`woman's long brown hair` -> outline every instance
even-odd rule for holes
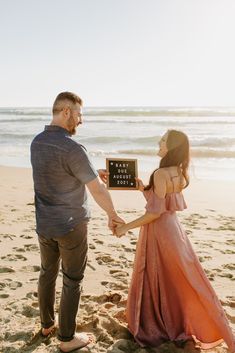
[[[189,142],[188,138],[186,134],[180,131],[174,130],[168,130],[168,134],[166,143],[168,151],[166,155],[160,160],[159,168],[155,169],[151,175],[149,180],[149,184],[145,188],[145,190],[149,190],[150,188],[154,187],[154,174],[157,169],[175,166],[179,167],[184,178],[186,182],[184,189],[189,185],[188,166],[189,168]]]

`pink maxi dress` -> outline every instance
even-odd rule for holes
[[[174,192],[166,195],[165,199],[159,198],[151,189],[143,193],[147,201],[146,208],[147,212],[160,214],[159,218],[152,222],[141,227],[137,246],[133,273],[127,301],[127,315],[128,327],[137,342],[142,346],[155,347],[167,340],[175,341],[192,339],[200,345],[202,349],[209,349],[219,344],[224,340],[231,352],[235,352],[235,338],[230,327],[224,311],[192,247],[190,242],[177,217],[176,211],[182,211],[187,207],[181,192]]]

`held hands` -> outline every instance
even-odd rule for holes
[[[118,216],[116,212],[113,212],[110,216],[109,214],[108,225],[109,228],[112,232],[114,236],[115,234],[115,230],[117,225],[121,225],[126,223],[125,222],[122,218]]]
[[[113,234],[117,236],[119,238],[126,234],[126,233],[128,230],[127,226],[124,222],[124,224],[119,224],[121,223],[114,222],[115,225],[114,232]]]
[[[109,215],[108,226],[111,231],[112,231],[113,235],[117,235],[115,236],[120,237],[124,235],[125,235],[128,230],[124,220],[118,216],[116,212],[115,211],[111,214],[113,215]]]

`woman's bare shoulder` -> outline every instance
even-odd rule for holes
[[[160,198],[164,198],[166,193],[167,180],[166,176],[165,171],[161,168],[154,172],[154,191],[157,195]]]
[[[155,181],[157,179],[165,180],[163,179],[167,180],[167,173],[166,168],[161,168],[157,169],[154,173],[154,177]]]

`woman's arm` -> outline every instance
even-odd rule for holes
[[[151,222],[160,217],[160,214],[156,213],[146,212],[144,215],[131,222],[125,224],[120,226],[120,224],[116,226],[115,231],[115,235],[119,236],[120,237],[125,234],[128,230],[139,227]],[[164,199],[166,194],[166,179],[164,170],[160,169],[158,169],[154,174],[154,193],[155,191],[157,197],[160,198]]]
[[[156,219],[159,218],[160,215],[158,214],[146,212],[144,215],[130,222],[120,226],[120,222],[115,229],[115,235],[117,235],[117,237],[120,237],[125,234],[128,230],[143,226],[144,225],[148,223],[150,223]]]

